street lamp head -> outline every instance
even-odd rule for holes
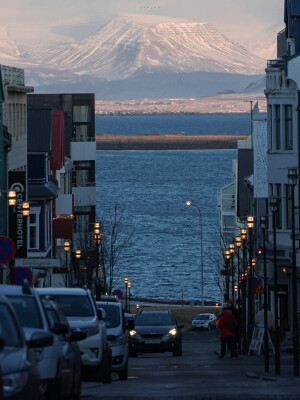
[[[64,251],[67,252],[70,250],[70,242],[66,241],[64,243]]]
[[[30,203],[28,202],[23,202],[22,205],[22,214],[25,218],[26,217],[30,215]]]
[[[8,202],[9,206],[15,206],[16,204],[16,191],[11,191],[13,190],[9,191],[8,192]]]
[[[235,239],[235,245],[237,248],[241,247],[242,240],[241,236],[236,236]]]
[[[128,287],[130,290],[131,286],[131,282],[128,282]]]
[[[277,197],[270,197],[269,200],[270,208],[272,213],[273,213],[277,212],[278,202],[278,201]]]
[[[235,250],[235,246],[232,242],[232,244],[229,244],[229,251],[232,255],[233,254]]]
[[[254,226],[254,217],[252,216],[248,216],[247,219],[247,227],[248,229],[252,229]]]
[[[293,186],[297,185],[297,181],[298,177],[297,170],[296,168],[289,168],[288,171],[288,184]]]
[[[78,259],[82,258],[81,257],[81,250],[75,250],[75,257]]]
[[[190,201],[186,201],[186,205],[189,206],[193,205],[192,204],[192,202]]]
[[[241,234],[241,238],[242,240],[246,240],[247,238],[247,229],[245,228],[243,228],[240,230]]]
[[[124,281],[125,285],[127,285],[129,280],[128,277],[124,277]]]
[[[229,250],[225,250],[224,252],[224,256],[226,260],[229,260],[231,256],[230,251]]]

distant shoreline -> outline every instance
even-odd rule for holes
[[[200,135],[162,134],[128,135],[96,134],[96,149],[99,150],[184,150],[207,149],[237,149],[237,140],[242,140],[247,139],[248,135]]]

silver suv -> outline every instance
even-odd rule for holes
[[[107,341],[106,327],[102,317],[101,311],[98,311],[95,301],[89,289],[79,288],[44,288],[38,290],[41,296],[49,296],[59,305],[67,319],[71,328],[75,331],[83,331],[87,333],[87,338],[78,343],[81,353],[81,357],[83,368],[88,371],[90,376],[95,380],[107,383],[111,383],[112,352],[110,345]]]

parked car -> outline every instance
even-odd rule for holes
[[[0,293],[5,294],[13,306],[21,324],[25,334],[26,340],[30,340],[33,333],[37,332],[49,334],[50,328],[41,299],[36,289],[32,288],[26,283],[22,286],[14,285],[0,285]],[[38,367],[40,375],[40,383],[41,389],[44,394],[46,400],[54,400],[62,398],[62,366],[63,356],[61,348],[61,344],[57,337],[58,332],[53,336],[54,340],[51,346],[42,348],[35,348],[38,359]]]
[[[172,352],[174,356],[182,356],[182,341],[181,328],[184,328],[183,324],[178,324],[174,316],[171,311],[146,311],[142,310],[137,315],[135,319],[134,329],[129,331],[129,345],[130,355],[135,356],[139,353],[160,352]]]
[[[77,341],[86,339],[86,332],[78,331],[72,331],[67,320],[59,306],[47,296],[47,297],[43,299],[43,304],[51,332],[56,333],[61,346],[62,356],[62,396],[64,399],[75,400],[80,400],[81,388],[81,355]]]
[[[81,353],[81,358],[83,369],[87,372],[87,376],[92,377],[92,379],[106,383],[111,383],[112,359],[112,352],[110,344],[107,340],[106,324],[103,320],[101,311],[97,309],[97,306],[90,290],[82,288],[43,288],[38,290],[42,297],[50,296],[60,307],[67,319],[73,331],[81,331],[86,332],[87,337],[78,343]]]
[[[121,303],[109,300],[107,301],[96,301],[98,309],[102,309],[105,311],[104,316],[104,321],[106,325],[107,333],[107,339],[111,342],[112,354],[112,371],[117,372],[120,380],[127,380],[128,376],[128,333],[127,326],[124,314]],[[135,325],[131,325],[132,328]]]
[[[192,330],[203,329],[212,330],[210,329],[215,329],[217,326],[215,322],[217,318],[216,317],[214,314],[205,313],[203,314],[198,314],[192,321]]]
[[[38,348],[42,349],[46,346],[52,345],[54,338],[50,332],[39,330],[41,331],[32,332],[29,339],[26,341],[25,336],[17,316],[11,304],[5,296],[0,295],[0,332],[1,340],[0,361],[2,380],[1,390],[2,399],[19,400],[27,399],[34,400],[38,400],[42,398],[42,394],[40,390],[40,377],[38,367],[38,362],[37,355],[34,349]]]

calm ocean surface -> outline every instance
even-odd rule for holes
[[[97,187],[97,215],[102,218],[116,203],[123,212],[126,222],[124,231],[134,231],[134,239],[130,247],[125,249],[120,264],[120,269],[114,287],[124,290],[123,276],[129,276],[132,283],[131,293],[136,296],[166,299],[181,299],[181,286],[184,299],[201,299],[201,279],[200,219],[196,208],[186,206],[185,202],[190,199],[201,209],[203,222],[203,237],[204,279],[205,283],[204,298],[210,301],[220,301],[220,294],[217,286],[218,230],[217,195],[220,188],[230,183],[232,161],[236,156],[236,150],[202,150],[182,151],[97,151],[96,171]],[[162,124],[162,117],[155,116],[149,117],[96,117],[96,132],[133,134],[137,133],[174,132],[185,132],[189,134],[206,134],[198,116],[168,116],[169,123]],[[216,123],[214,127],[214,115],[210,115],[204,117],[209,127],[209,133],[220,134],[230,133],[245,134],[249,133],[249,116],[237,115],[216,115]],[[237,129],[240,121],[241,129]],[[226,126],[226,133],[222,128]]]

